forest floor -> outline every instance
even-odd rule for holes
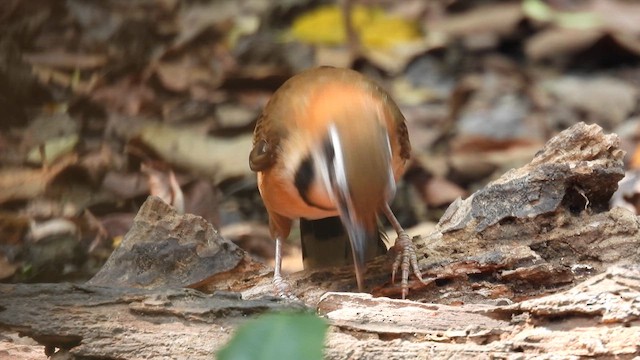
[[[7,0],[0,3],[0,282],[0,357],[44,359],[43,348],[78,357],[122,358],[209,357],[229,339],[243,317],[293,306],[269,298],[274,247],[254,175],[247,165],[254,125],[271,94],[290,76],[309,67],[328,65],[353,68],[376,80],[392,95],[406,118],[412,145],[412,159],[391,207],[417,243],[425,284],[411,280],[408,301],[399,300],[399,286],[390,282],[389,259],[381,258],[368,265],[367,286],[373,297],[356,293],[352,268],[303,271],[296,230],[285,245],[285,268],[301,300],[328,321],[327,358],[381,358],[516,356],[631,358],[640,354],[639,309],[638,170],[640,163],[640,3],[622,0],[402,1],[343,2],[318,7],[317,1],[211,1],[165,0],[84,2],[79,0]],[[352,4],[354,38],[346,35],[343,15]],[[197,231],[207,234],[207,252],[190,252],[203,245]],[[115,327],[122,331],[117,348],[109,335]],[[179,242],[146,243],[146,239],[180,238]],[[175,263],[188,264],[189,272],[176,270]],[[215,310],[206,295],[223,302]],[[130,322],[132,329],[119,329],[122,321]],[[204,342],[202,330],[216,340]],[[193,344],[176,350],[174,343]]]

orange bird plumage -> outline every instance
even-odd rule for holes
[[[364,262],[379,253],[377,216],[384,213],[398,234],[396,245],[399,249],[393,270],[393,277],[399,267],[402,272],[402,294],[404,299],[408,291],[407,279],[410,269],[422,281],[413,244],[390,210],[388,202],[394,195],[396,182],[402,175],[410,155],[410,146],[405,120],[397,106],[384,89],[356,71],[329,67],[321,67],[302,72],[288,80],[273,94],[257,123],[254,133],[254,146],[250,155],[250,166],[257,174],[259,190],[269,215],[270,232],[276,243],[276,261],[274,275],[274,285],[281,296],[294,297],[289,286],[281,276],[281,242],[288,237],[293,220],[299,218],[312,220],[338,216],[348,233],[359,290],[363,289]],[[344,252],[332,253],[332,248],[325,247],[320,253],[326,256],[344,257]],[[321,258],[312,262],[319,265],[337,263],[328,258],[326,262]],[[325,246],[319,243],[307,245],[306,249]]]

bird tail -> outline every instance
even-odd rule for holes
[[[303,261],[305,269],[312,269],[353,264],[353,258],[351,246],[348,235],[339,217],[336,216],[317,220],[300,219],[300,229]],[[377,256],[385,254],[388,251],[384,241],[384,233],[379,231],[368,238],[367,250],[365,256],[365,262]]]

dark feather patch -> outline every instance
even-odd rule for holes
[[[300,219],[300,229],[301,233],[313,233],[316,239],[320,241],[326,240],[330,238],[345,235],[347,234],[340,219],[337,215],[336,217],[330,217],[311,221],[303,218]]]
[[[311,157],[306,157],[300,164],[296,172],[294,180],[294,184],[299,193],[301,197],[307,204],[311,204],[308,195],[310,188],[314,178],[314,173],[313,162]]]
[[[315,178],[315,172],[313,164],[313,161],[311,157],[306,157],[300,164],[295,174],[294,180],[294,184],[300,196],[305,203],[310,206],[316,207],[316,208],[328,211],[335,210],[335,209],[325,207],[317,204],[312,201],[309,197],[309,193],[312,184]]]

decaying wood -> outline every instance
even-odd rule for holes
[[[165,288],[152,290],[120,287],[105,287],[89,285],[55,284],[20,284],[16,285],[0,285],[0,328],[31,337],[46,347],[47,353],[51,354],[56,348],[79,358],[124,359],[158,359],[169,358],[212,359],[214,352],[228,340],[235,328],[249,316],[271,310],[300,309],[301,305],[282,302],[278,299],[242,300],[235,294],[217,294],[209,295],[190,289]]]
[[[406,359],[442,357],[453,358],[540,358],[539,354],[553,354],[554,358],[602,357],[631,358],[640,352],[640,267],[615,267],[565,292],[510,305],[492,305],[469,304],[453,306],[383,298],[374,298],[366,294],[342,293],[326,293],[317,305],[318,313],[332,324],[327,340],[327,359]],[[3,328],[34,338],[52,352],[54,347],[62,349],[59,354],[70,354],[79,358],[96,357],[107,359],[178,358],[211,359],[216,349],[227,341],[235,328],[251,315],[269,310],[291,309],[294,304],[272,299],[244,300],[230,294],[208,295],[189,289],[161,289],[153,290],[62,284],[0,285],[0,323]]]
[[[453,306],[420,303],[361,295],[334,293],[326,294],[318,305],[318,312],[329,320],[334,327],[329,336],[328,357],[332,359],[378,359],[382,358],[405,359],[446,358],[464,359],[483,358],[556,358],[601,357],[632,358],[640,354],[640,266],[613,268],[567,291],[556,294],[511,305],[496,306],[472,304]]]
[[[239,247],[221,237],[211,224],[201,217],[190,214],[181,214],[158,198],[152,196],[143,205],[134,219],[133,226],[125,236],[121,245],[113,253],[100,271],[87,284],[95,285],[147,288],[170,287],[197,287],[210,282],[223,286],[230,274],[237,278],[239,269],[243,270],[244,275],[269,272],[264,265],[254,261]]]
[[[528,166],[509,172],[469,198],[455,202],[442,219],[435,233],[415,239],[427,284],[413,282],[409,301],[388,298],[400,296],[398,287],[390,284],[389,260],[382,256],[369,264],[366,284],[374,296],[334,291],[356,291],[352,267],[295,273],[288,277],[297,295],[332,324],[327,340],[327,359],[357,359],[472,358],[568,358],[591,357],[630,359],[640,354],[640,223],[637,217],[624,209],[607,210],[607,203],[623,174],[622,155],[616,135],[605,135],[598,126],[579,124],[553,138]],[[197,216],[179,214],[156,198],[150,198],[140,210],[134,225],[102,271],[86,285],[51,284],[29,285],[0,285],[0,328],[28,336],[47,346],[78,357],[125,358],[209,358],[247,316],[302,305],[273,299],[270,270],[218,235],[211,225]],[[218,295],[207,295],[186,286]]]
[[[589,210],[598,212],[608,210],[608,203],[624,174],[622,163],[624,152],[619,149],[619,140],[615,134],[605,135],[599,125],[587,125],[581,123],[552,138],[530,163],[525,166],[510,171],[463,201],[458,201],[450,206],[438,224],[443,233],[464,229],[479,234],[489,227],[510,219],[529,219],[539,215],[552,213],[562,208],[578,213]]]

